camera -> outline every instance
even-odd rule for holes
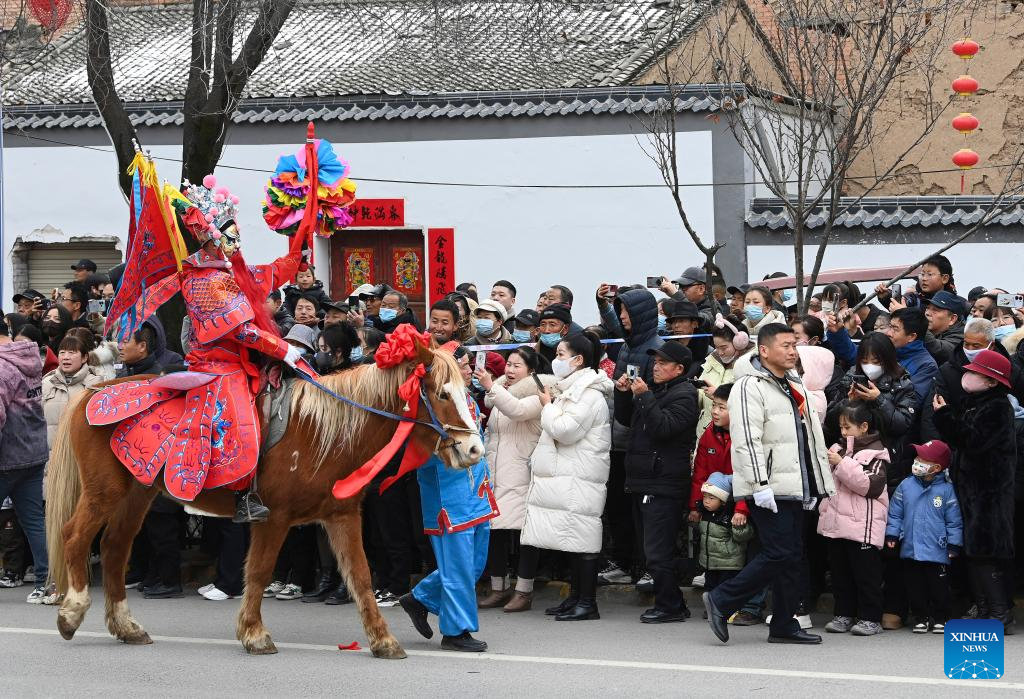
[[[631,381],[635,380],[639,378],[639,366],[635,365],[627,365],[625,374],[627,378]]]

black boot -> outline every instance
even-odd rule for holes
[[[304,594],[301,601],[305,603],[317,603],[324,602],[336,587],[337,583],[336,575],[332,570],[322,573],[314,589]]]
[[[988,586],[986,583],[986,573],[987,565],[968,562],[968,575],[969,583],[974,601],[977,608],[977,619],[984,619],[989,618],[990,611],[989,607],[990,603]]]
[[[353,601],[345,583],[341,582],[337,587],[325,600],[325,604],[330,605],[340,605],[354,602]]]
[[[236,512],[232,520],[235,523],[256,523],[265,522],[268,518],[270,511],[262,502],[257,493],[253,490],[236,492]]]
[[[570,592],[567,598],[557,605],[549,608],[545,609],[545,615],[554,616],[565,614],[575,608],[579,600],[579,590],[578,586],[579,570],[579,556],[573,556],[570,584]]]
[[[1004,570],[997,564],[987,564],[982,566],[983,570],[981,574],[989,607],[989,618],[1000,621],[1004,626],[1004,631],[1013,634],[1014,618],[1010,602],[1007,598],[1007,592],[1004,577]]]
[[[579,591],[579,600],[573,609],[556,616],[556,621],[571,621],[594,620],[600,619],[596,598],[597,580],[599,569],[599,558],[595,555],[586,554],[587,558],[582,558],[579,563],[577,584]]]

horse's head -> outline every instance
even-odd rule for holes
[[[447,432],[447,440],[435,430],[424,426],[417,426],[410,436],[427,453],[437,453],[447,466],[455,468],[467,468],[477,463],[484,456],[484,447],[471,410],[466,387],[454,357],[448,351],[429,348],[417,342],[417,362],[422,363],[426,371],[422,379],[422,398],[426,403],[419,412],[418,419],[422,422],[432,422]]]

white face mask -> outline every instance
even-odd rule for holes
[[[884,371],[882,365],[870,364],[861,364],[860,368],[863,373],[870,381],[874,382],[883,375]]]
[[[573,357],[567,360],[555,357],[557,358],[552,360],[551,365],[553,375],[560,379],[568,376],[574,372],[575,368],[572,363]]]
[[[969,361],[972,362],[976,359],[975,358],[985,349],[971,350],[964,349],[964,352]]]
[[[919,477],[926,477],[931,471],[933,465],[916,460],[912,464],[912,475]]]

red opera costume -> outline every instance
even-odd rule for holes
[[[126,270],[112,306],[107,328],[118,326],[118,340],[125,340],[178,291],[182,293],[189,321],[188,371],[120,383],[103,388],[89,402],[86,414],[91,425],[118,425],[110,440],[115,455],[142,484],[152,485],[162,469],[168,495],[190,502],[205,488],[225,487],[240,492],[250,488],[259,458],[261,433],[254,400],[261,382],[254,352],[316,374],[300,357],[300,352],[283,340],[262,305],[271,291],[291,280],[310,255],[314,229],[326,234],[350,221],[345,209],[354,197],[355,186],[345,177],[347,166],[335,157],[330,143],[313,139],[311,124],[305,152],[287,162],[301,161],[303,170],[286,175],[286,192],[275,190],[285,204],[270,203],[270,214],[289,237],[288,254],[267,265],[247,266],[241,256],[236,221],[238,199],[208,175],[201,185],[185,183],[184,194],[167,185],[160,194],[154,166],[139,155],[133,164],[134,179]],[[171,206],[203,247],[187,258]],[[327,162],[329,181],[318,180],[318,154]]]

